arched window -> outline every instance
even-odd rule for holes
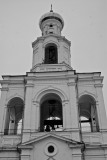
[[[45,49],[45,58],[44,63],[47,64],[57,64],[58,63],[58,59],[57,46],[54,44],[50,44],[46,46]]]
[[[89,95],[83,95],[79,100],[79,108],[80,122],[81,130],[85,132],[85,131],[94,132],[98,132],[99,130],[98,119],[97,114],[96,103],[94,98]]]
[[[62,105],[60,97],[55,94],[47,94],[44,98],[44,100],[41,105],[40,110],[40,131],[45,131],[49,132],[54,130],[55,131],[60,131],[62,128],[63,123],[62,110]]]
[[[5,120],[4,133],[5,135],[12,134],[19,134],[19,132],[21,133],[22,122],[23,110],[24,105],[22,104],[24,104],[22,99],[18,97],[14,97],[16,98],[11,99],[8,104],[7,107],[6,119]]]

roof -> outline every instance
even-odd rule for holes
[[[40,136],[25,142],[19,145],[18,148],[31,148],[32,150],[32,144],[37,143],[35,142],[41,141],[47,138],[55,138],[55,139],[67,142],[71,145],[73,145],[75,147],[79,146],[79,148],[82,144],[83,146],[83,143],[70,139],[62,136],[60,136],[51,132],[46,134],[42,136]]]
[[[46,13],[40,18],[39,25],[41,29],[41,26],[42,22],[48,19],[55,19],[59,21],[60,21],[61,25],[62,23],[62,29],[64,25],[64,21],[62,17],[61,18],[61,14],[60,16],[59,14],[52,11]]]

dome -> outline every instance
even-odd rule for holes
[[[64,20],[63,19],[59,14],[52,11],[52,10],[49,12],[44,14],[40,19],[39,23],[40,29],[42,24],[45,20],[52,19],[54,19],[60,22],[62,26],[63,29],[64,24]]]

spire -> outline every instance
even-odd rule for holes
[[[52,8],[52,4],[51,3],[51,8],[50,12],[53,12]]]

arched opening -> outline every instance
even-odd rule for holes
[[[5,122],[4,133],[5,135],[12,134],[21,134],[22,124],[22,120],[23,112],[24,104],[22,99],[18,97],[14,97],[16,98],[11,99],[8,104],[7,106],[7,110]]]
[[[57,46],[54,44],[50,44],[46,46],[45,49],[45,58],[44,63],[47,64],[57,64],[58,63],[58,59]]]
[[[89,95],[83,95],[79,100],[79,108],[80,122],[81,130],[84,132],[98,132],[99,130],[98,119],[97,114],[96,103],[94,98]]]
[[[60,131],[62,128],[63,123],[62,110],[62,104],[61,100],[59,96],[53,93],[52,93],[45,95],[42,100],[42,102],[40,108],[40,130],[41,132],[46,131],[48,132],[53,131]]]

